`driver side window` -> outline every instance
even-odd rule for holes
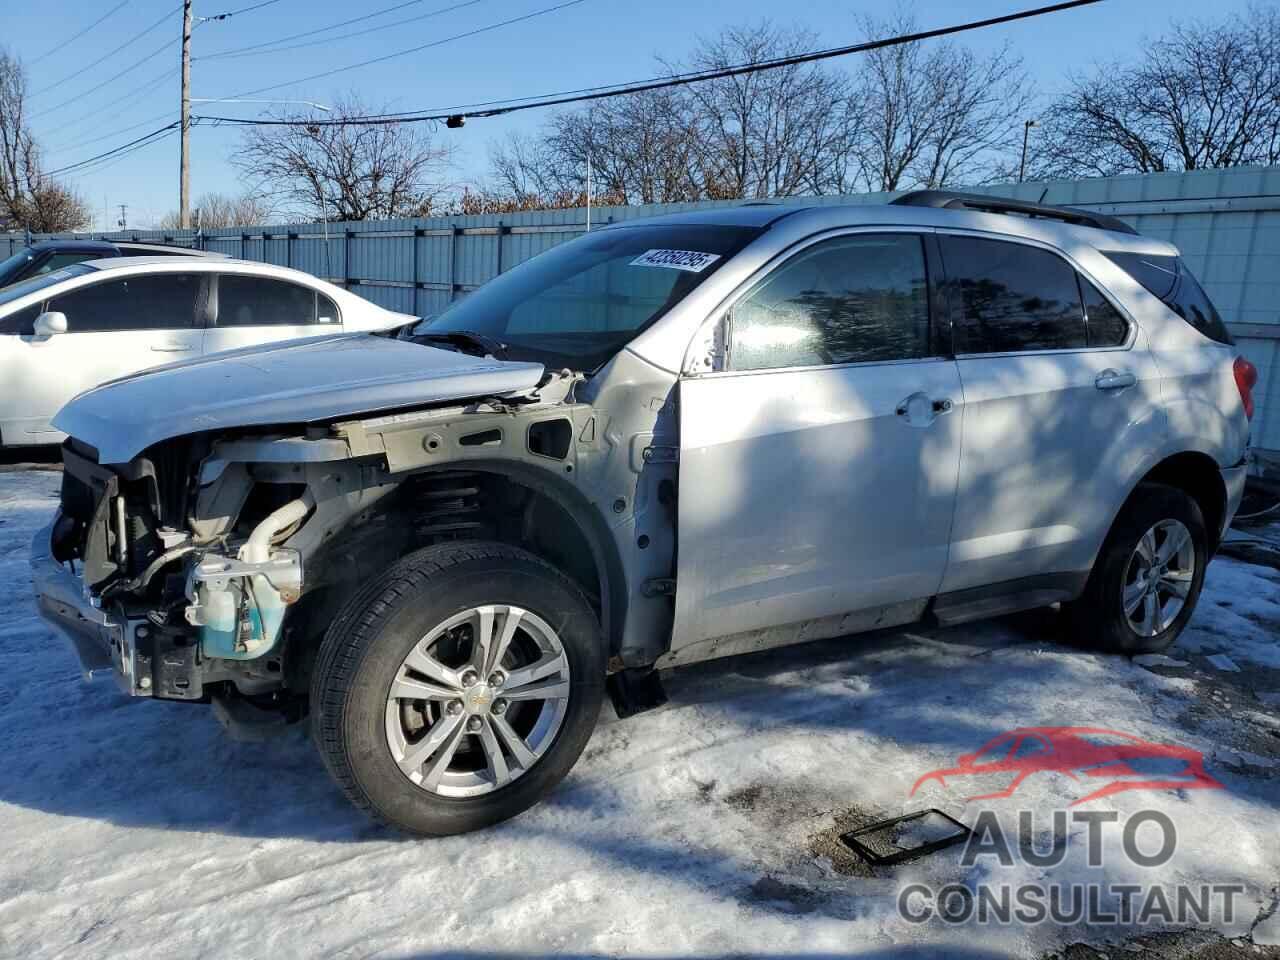
[[[733,307],[730,316],[729,370],[743,371],[925,358],[930,355],[928,278],[922,237],[911,234],[858,234],[819,242],[782,264]]]

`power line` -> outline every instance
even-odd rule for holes
[[[44,172],[46,176],[53,176],[81,169],[101,160],[115,156],[132,147],[159,139],[160,135],[171,132],[177,129],[180,121],[176,121],[140,137],[90,158],[52,170]]]
[[[281,1],[279,0],[263,0],[261,2],[212,16],[199,18],[199,22],[216,21],[222,21],[239,14],[254,11]]]
[[[49,153],[56,154],[64,153],[105,140],[112,139],[121,134],[129,132],[154,123],[169,116],[171,111],[167,110],[160,114],[152,116],[129,126],[113,129],[108,133],[56,147],[48,148]]]
[[[160,84],[179,72],[180,67],[173,67],[158,75],[149,78],[144,82],[124,93],[118,95],[113,98],[116,102],[127,103],[124,108],[107,117],[102,116],[102,107],[76,117],[42,133],[42,137],[52,137],[62,131],[71,127],[77,127],[83,122],[89,120],[98,120],[80,133],[89,132],[110,122],[137,106],[130,100],[134,95],[148,89],[156,88]],[[50,149],[59,150],[70,149],[74,147],[64,146]]]
[[[32,115],[32,119],[50,114],[68,106],[82,102],[85,97],[90,96],[113,82],[128,74],[169,50],[173,40],[165,40],[162,45],[117,73],[74,96],[52,107],[47,108],[37,113]]]
[[[316,74],[233,94],[232,98],[246,97],[255,94],[328,77],[336,74],[386,61],[436,47],[454,41],[471,37],[517,23],[526,21],[586,2],[586,0],[567,0],[559,4],[431,42],[371,59],[321,72]]]
[[[30,95],[38,96],[60,86],[68,81],[85,73],[117,53],[129,47],[167,22],[175,10],[170,10],[151,25],[124,43],[105,54],[98,59],[56,82]],[[180,5],[175,9],[179,11],[182,9]]]
[[[238,118],[201,116],[199,120],[242,125],[282,126],[330,126],[356,123],[379,124],[460,120],[464,118],[488,118],[526,110],[566,105],[669,88],[823,60],[975,30],[1098,3],[1103,0],[1066,0],[1054,4],[990,18],[913,33],[712,70],[673,75],[631,83],[559,92],[536,98],[517,98],[489,103],[508,104],[474,112],[466,112],[479,104],[457,106],[434,112],[408,112],[326,120],[320,119],[293,120],[268,118]]]
[[[27,63],[29,67],[41,62],[53,54],[60,51],[70,44],[84,36],[108,18],[128,4],[131,0],[121,0],[121,2],[77,33],[53,47],[44,54]]]
[[[211,53],[196,59],[217,59],[247,55],[254,55],[258,52],[274,52],[278,45],[369,20],[376,17],[425,2],[425,0],[409,0],[361,16],[338,22],[322,27],[290,35],[273,40]],[[469,2],[442,9],[427,15],[431,16],[474,4],[482,0],[469,0]],[[261,48],[273,48],[265,51]]]

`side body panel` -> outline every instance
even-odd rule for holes
[[[937,592],[945,566],[953,511],[961,425],[959,381],[954,361],[944,359],[712,375],[685,379],[681,385],[681,447],[679,569],[673,649],[713,638],[927,597]],[[897,409],[912,394],[953,401],[951,411],[915,425]]]

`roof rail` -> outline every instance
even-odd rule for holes
[[[890,204],[951,209],[965,209],[985,212],[1018,214],[1034,218],[1051,219],[1078,225],[1134,235],[1138,235],[1138,231],[1120,219],[1071,207],[1049,205],[979,194],[939,190],[920,190],[904,194],[892,200]]]

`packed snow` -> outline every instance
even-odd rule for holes
[[[1131,661],[1060,642],[1052,615],[1031,615],[948,630],[913,628],[699,665],[667,674],[668,706],[621,722],[607,714],[578,766],[552,796],[522,817],[480,834],[433,841],[411,840],[370,824],[331,784],[302,729],[266,745],[228,741],[206,706],[127,700],[108,680],[82,684],[74,656],[35,615],[27,566],[28,544],[57,502],[58,474],[48,471],[0,472],[0,562],[7,587],[0,595],[0,741],[6,754],[0,770],[0,955],[7,957],[404,957],[447,954],[639,956],[927,954],[975,958],[1037,955],[1076,941],[1117,943],[1160,926],[1083,927],[910,923],[898,913],[898,894],[908,883],[1130,882],[1139,884],[1240,883],[1247,889],[1235,924],[1209,923],[1228,937],[1275,943],[1280,855],[1280,720],[1280,572],[1224,557],[1214,561],[1192,628],[1168,654]],[[1103,868],[1088,867],[1080,827],[1071,826],[1064,862],[1054,867],[961,862],[960,846],[894,867],[869,868],[841,848],[838,833],[932,804],[970,824],[985,809],[1011,827],[1019,810],[1034,810],[1042,835],[1051,814],[1096,787],[1050,771],[1032,774],[1010,798],[965,802],[966,795],[992,790],[962,778],[907,796],[921,774],[953,765],[1006,730],[1037,726],[1098,726],[1203,752],[1207,772],[1226,789],[1129,790],[1087,804],[1092,811],[1164,811],[1177,826],[1177,853],[1161,868],[1141,868],[1118,857],[1118,836],[1107,835]]]

